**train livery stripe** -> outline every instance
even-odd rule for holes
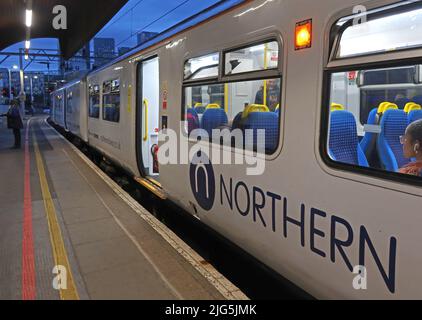
[[[23,221],[23,230],[22,253],[22,300],[35,300],[36,294],[36,289],[34,247],[33,233],[32,216],[32,198],[31,193],[30,170],[29,134],[30,120],[27,123],[25,138],[24,163],[24,198]]]
[[[79,300],[79,296],[75,285],[68,258],[56,212],[49,187],[42,158],[36,137],[34,134],[33,140],[37,166],[43,198],[48,224],[52,248],[55,264],[57,266],[62,266],[65,268],[67,276],[67,288],[60,288],[60,298],[63,300]]]

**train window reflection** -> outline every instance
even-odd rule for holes
[[[233,147],[255,150],[264,150],[268,154],[272,154],[277,149],[279,141],[281,85],[281,78],[259,80],[189,86],[184,91],[186,131],[190,134],[196,129],[202,129],[202,132],[212,138],[214,129],[228,129],[230,133],[236,130],[242,136]],[[258,130],[263,130],[265,141],[256,135]],[[233,141],[225,139],[224,144],[233,145]],[[251,136],[245,133],[250,129]],[[262,141],[262,146],[258,144]]]
[[[350,27],[346,28],[341,36],[339,48],[336,55],[337,58],[343,58],[377,53],[394,51],[418,47],[422,46],[422,39],[420,35],[422,32],[422,8],[410,10],[406,12],[398,12],[377,18],[371,19],[371,12],[367,12],[365,18],[361,15],[345,18],[339,21],[338,26],[342,26],[345,22],[357,21],[360,23],[353,23]],[[366,17],[370,18],[365,22]]]
[[[417,70],[421,66],[409,66],[398,68],[387,68],[375,70],[353,70],[346,72],[338,72],[331,74],[330,103],[325,107],[330,108],[330,119],[327,145],[329,157],[333,160],[342,163],[391,172],[406,174],[422,177],[422,83],[406,72],[410,70]]]
[[[107,121],[114,122],[120,122],[120,80],[111,80],[104,82],[103,87],[103,119]]]
[[[214,53],[207,55],[190,59],[185,63],[184,80],[195,80],[214,77],[218,77],[219,61],[219,53]]]
[[[99,118],[100,108],[100,89],[98,85],[93,85],[95,86],[89,86],[89,117],[92,118]]]
[[[279,46],[277,41],[272,41],[252,46],[231,51],[225,54],[225,75],[238,74],[248,72],[265,70],[270,69],[275,69],[278,67],[279,55]]]

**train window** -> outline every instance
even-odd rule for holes
[[[270,69],[278,69],[279,53],[279,46],[277,41],[271,41],[247,47],[240,48],[229,52],[225,53],[225,75],[239,74],[241,73],[265,70]]]
[[[344,164],[397,173],[409,173],[422,177],[422,83],[412,83],[406,82],[407,78],[403,77],[403,83],[396,83],[397,78],[401,78],[404,68],[395,68],[341,72],[335,72],[330,75],[331,82],[330,89],[330,101],[325,107],[329,113],[328,137],[327,142],[328,156],[334,161]],[[370,73],[382,75],[376,79],[376,84],[368,83],[358,86],[356,74]],[[411,66],[406,69],[415,69],[415,66]]]
[[[94,118],[99,118],[100,110],[100,87],[97,85],[90,85],[89,88],[89,117]]]
[[[114,122],[120,122],[120,80],[113,80],[104,82],[103,87],[103,119],[107,121]]]
[[[196,80],[208,78],[214,78],[218,77],[219,71],[219,53],[215,53],[207,55],[196,58],[190,59],[185,63],[184,74],[184,80]]]
[[[344,29],[340,38],[338,49],[335,55],[336,58],[343,58],[408,49],[422,46],[422,39],[420,35],[422,32],[422,10],[419,5],[417,8],[413,7],[406,10],[377,10],[366,12],[364,17],[362,14],[341,19],[337,24],[338,29]]]
[[[280,107],[281,93],[281,78],[269,78],[258,80],[241,81],[226,83],[200,84],[185,87],[184,91],[186,132],[191,135],[197,132],[201,135],[206,135],[211,141],[216,142],[214,138],[215,129],[228,129],[237,140],[229,139],[223,139],[222,143],[238,148],[245,148],[256,151],[264,151],[268,154],[274,153],[278,146],[279,142]],[[259,129],[263,134],[265,141],[259,134]],[[240,137],[237,137],[236,133],[240,133]]]
[[[349,64],[354,66],[347,71],[348,59],[336,64],[329,64],[325,74],[328,94],[323,107],[323,143],[321,147],[324,157],[342,168],[420,185],[422,181],[422,67],[420,60],[410,58],[406,61],[401,54],[395,54],[392,59],[386,60],[384,52],[420,47],[422,43],[419,35],[422,30],[422,9],[415,9],[416,2],[410,7],[401,7],[399,11],[394,5],[387,10],[381,9],[375,10],[376,17],[369,13],[367,22],[347,27],[341,36],[340,47],[332,46],[333,50],[339,50],[336,57],[347,57],[372,53],[372,57],[358,67],[351,60]],[[351,17],[340,20],[339,25],[348,24]],[[418,55],[419,50],[413,50],[408,56]],[[342,28],[332,28],[333,32],[341,32]],[[378,62],[376,69],[371,62]],[[336,39],[337,34],[333,34],[331,39]],[[331,52],[331,57],[336,56],[336,52]],[[394,60],[401,60],[399,65]]]

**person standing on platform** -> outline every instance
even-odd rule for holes
[[[23,129],[23,124],[19,109],[19,102],[16,100],[12,100],[11,105],[7,113],[0,116],[5,117],[7,117],[7,124],[8,128],[13,130],[15,141],[14,145],[11,149],[20,149],[21,147],[21,129]]]

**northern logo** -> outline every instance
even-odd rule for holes
[[[194,196],[197,202],[201,208],[207,211],[211,210],[214,204],[215,198],[215,178],[214,171],[212,165],[207,156],[203,154],[198,154],[197,160],[192,162],[190,166],[190,178],[191,188]]]

